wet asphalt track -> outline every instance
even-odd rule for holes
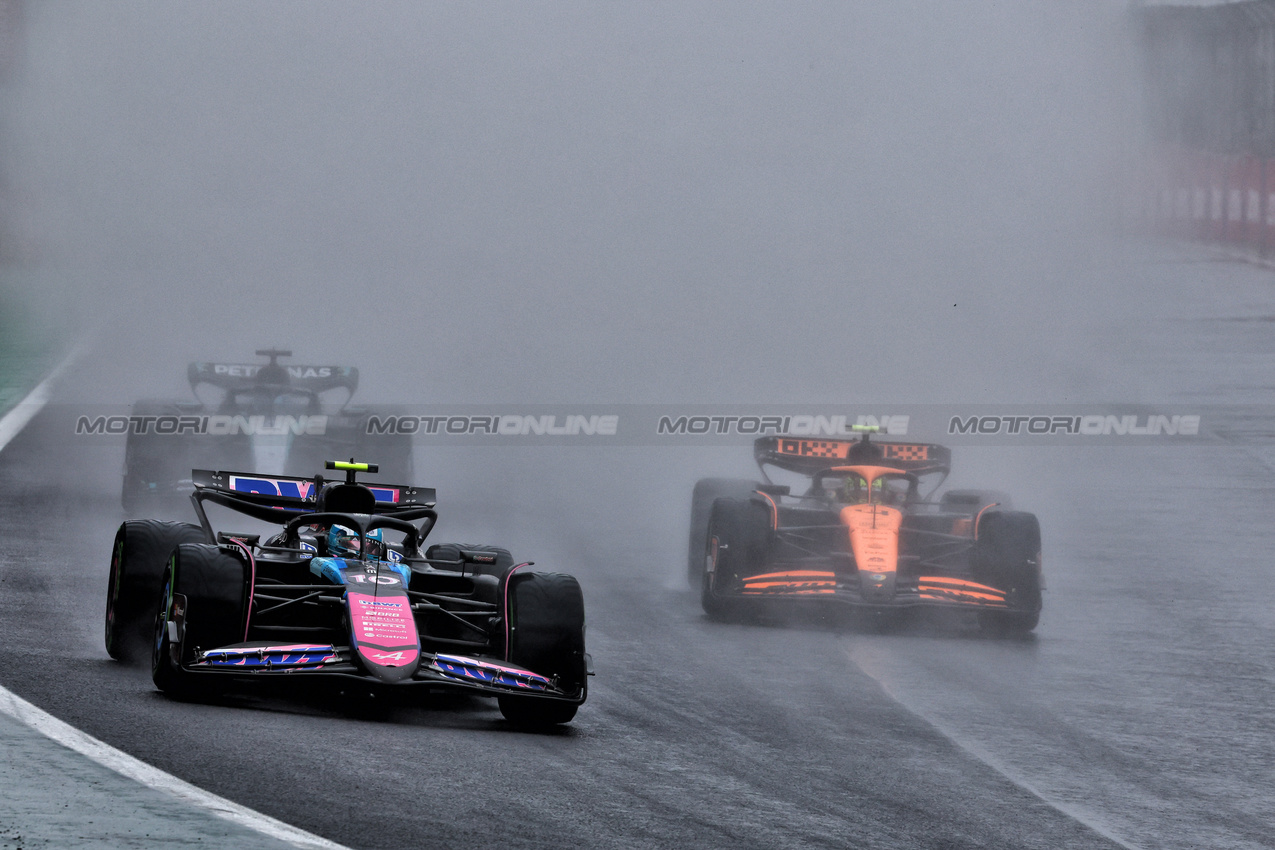
[[[612,524],[572,522],[592,493],[580,489],[521,512],[495,541],[581,577],[589,603],[589,641],[599,674],[575,723],[554,735],[509,730],[492,703],[460,698],[413,704],[330,696],[296,700],[254,694],[211,706],[176,703],[154,693],[146,673],[110,662],[100,644],[107,550],[117,521],[118,455],[77,446],[53,407],[0,456],[0,684],[107,742],[209,790],[352,847],[863,847],[868,848],[1275,847],[1275,748],[1271,735],[1275,667],[1272,560],[1275,526],[1275,454],[1268,443],[1207,447],[965,450],[957,454],[958,473],[980,468],[1009,474],[1020,506],[1042,515],[1049,586],[1043,623],[1031,641],[987,641],[965,620],[925,620],[889,635],[843,623],[800,627],[720,625],[708,622],[678,580],[683,529],[658,517],[627,520],[620,500]],[[1152,269],[1176,295],[1173,305],[1111,347],[1121,369],[1149,397],[1188,403],[1267,403],[1272,384],[1275,275],[1240,265],[1168,264]],[[598,460],[585,450],[531,456],[510,450],[498,459],[505,469],[553,481],[588,478]],[[627,465],[667,464],[671,500],[686,499],[684,456],[636,451],[611,461],[621,482]],[[506,520],[507,492],[482,519]],[[450,538],[445,494],[439,536]]]

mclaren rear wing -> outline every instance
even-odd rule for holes
[[[754,444],[754,455],[759,467],[772,466],[810,476],[829,467],[864,464],[895,467],[918,475],[933,472],[947,473],[950,469],[951,450],[938,444],[897,441],[868,440],[866,436],[849,438],[825,437],[770,436],[757,439]]]

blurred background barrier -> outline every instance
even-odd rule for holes
[[[54,318],[34,305],[31,291],[33,283],[25,265],[34,255],[33,242],[26,227],[24,211],[19,200],[21,193],[14,191],[13,167],[7,157],[0,160],[0,417],[31,391],[52,366],[60,346],[60,328]],[[22,0],[0,0],[0,97],[6,96],[18,72],[22,57],[24,8]],[[7,132],[8,126],[0,124],[0,132]]]
[[[1145,119],[1152,148],[1146,171],[1136,178],[1129,205],[1136,218],[1160,234],[1243,247],[1267,255],[1275,255],[1275,0],[1246,0],[1208,4],[1147,4],[1137,12],[1141,30]]]

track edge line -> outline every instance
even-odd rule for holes
[[[241,826],[305,850],[351,850],[344,846],[318,836],[204,790],[123,752],[58,719],[0,685],[0,711],[57,744],[78,753],[126,778]],[[53,382],[83,353],[84,346],[76,346],[39,384],[0,419],[0,452],[4,449],[48,403]]]
[[[129,779],[238,825],[305,850],[351,850],[346,847],[211,793],[121,751],[60,720],[0,685],[0,711],[51,740]]]

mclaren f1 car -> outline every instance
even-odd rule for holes
[[[950,471],[950,449],[934,444],[871,439],[871,428],[854,438],[820,438],[769,436],[755,440],[754,455],[765,482],[704,478],[694,487],[687,577],[700,590],[703,609],[713,618],[735,618],[774,604],[839,603],[883,614],[924,605],[976,611],[981,628],[994,633],[1024,633],[1036,628],[1042,607],[1041,533],[1034,514],[1010,510],[1007,497],[995,492],[949,489],[936,501],[932,498]],[[791,486],[772,483],[768,473],[771,468],[793,472],[803,484],[794,496]]]
[[[111,551],[105,623],[106,649],[117,660],[150,657],[154,684],[167,694],[199,700],[237,683],[337,679],[369,688],[411,687],[495,697],[505,718],[530,727],[569,722],[585,699],[591,658],[586,654],[584,602],[578,581],[569,575],[534,570],[498,547],[457,544],[423,545],[437,520],[433,489],[357,481],[358,471],[377,472],[376,465],[329,461],[326,468],[346,471],[345,480],[334,481],[193,469],[195,523],[131,519],[120,526]],[[268,535],[214,530],[207,507],[220,506],[216,512],[268,524]]]
[[[382,459],[381,468],[399,480],[412,479],[412,444],[410,435],[378,433],[368,427],[372,416],[388,417],[394,410],[349,404],[358,386],[359,370],[344,366],[283,364],[279,358],[291,358],[291,351],[272,349],[255,352],[269,360],[264,363],[191,362],[186,373],[195,401],[143,399],[132,405],[126,446],[122,494],[123,508],[133,515],[144,514],[171,504],[181,505],[192,490],[189,474],[192,467],[250,469],[273,475],[307,475],[327,458],[352,450]]]

